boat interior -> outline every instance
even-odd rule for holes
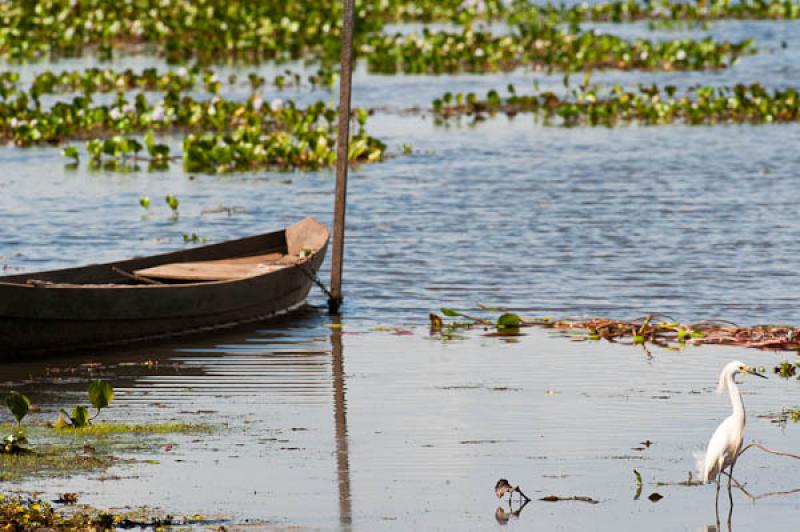
[[[306,218],[282,231],[149,257],[145,257],[118,262],[44,272],[36,272],[20,275],[0,277],[0,283],[11,283],[45,287],[50,286],[168,285],[228,281],[263,275],[304,263],[326,245],[329,237],[329,229],[312,218]]]

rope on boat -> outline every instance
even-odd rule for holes
[[[296,267],[302,272],[323,291],[330,301],[333,297],[331,292],[319,278],[316,274],[307,270],[304,266],[308,262],[304,262],[293,265]]]

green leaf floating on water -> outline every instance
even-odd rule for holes
[[[89,413],[88,409],[84,406],[76,406],[73,410],[72,416],[69,417],[74,428],[80,428],[85,427],[89,425]]]
[[[166,202],[173,211],[177,211],[180,202],[179,201],[175,196],[170,194],[166,196],[165,200]]]
[[[513,313],[505,313],[500,316],[497,321],[497,329],[517,329],[521,326],[522,322],[521,318],[517,314]]]
[[[67,146],[63,148],[62,153],[65,157],[72,159],[76,162],[80,161],[79,160],[79,152],[77,147],[73,146]]]
[[[114,397],[114,391],[112,386],[108,382],[100,380],[96,380],[90,383],[88,391],[89,399],[92,405],[99,410],[110,405]]]
[[[356,117],[358,122],[361,127],[365,126],[366,123],[368,119],[368,112],[366,109],[362,108],[357,108],[355,111]]]
[[[452,317],[456,317],[463,316],[463,313],[459,311],[452,309],[444,307],[443,308],[442,306],[441,311],[445,316]]]
[[[30,402],[26,395],[13,391],[7,396],[5,403],[6,405],[14,416],[19,424],[28,413],[30,408]]]
[[[148,130],[144,137],[145,145],[149,154],[152,156],[155,156],[155,149],[154,151],[155,144],[154,139],[154,135],[152,130]]]

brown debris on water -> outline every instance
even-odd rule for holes
[[[781,325],[759,325],[751,327],[742,327],[730,322],[719,320],[710,320],[687,324],[662,319],[657,321],[657,315],[652,314],[630,321],[626,321],[598,318],[579,320],[537,321],[530,324],[566,331],[585,331],[587,335],[580,340],[595,340],[604,339],[610,341],[630,340],[635,344],[651,343],[665,347],[671,347],[689,344],[694,345],[716,344],[761,349],[792,350],[800,349],[800,328]]]
[[[588,496],[574,496],[564,497],[552,495],[550,496],[543,497],[539,499],[546,502],[574,501],[585,502],[591,504],[597,504],[600,502]]]
[[[706,320],[685,324],[659,314],[650,314],[631,320],[619,320],[600,317],[555,319],[549,318],[527,318],[507,313],[498,320],[497,331],[491,332],[485,336],[498,336],[519,335],[519,328],[538,327],[555,330],[570,336],[575,341],[605,340],[611,342],[639,345],[653,344],[661,347],[673,349],[691,345],[721,345],[774,350],[800,350],[800,328],[786,325],[758,325],[750,327],[743,327],[725,320]],[[461,320],[446,322],[441,316],[433,313],[429,315],[432,335],[436,334],[445,339],[451,339],[454,331],[493,326],[494,322],[481,317],[474,317],[457,310],[442,308],[444,316],[457,317]],[[502,319],[511,316],[518,320],[513,328],[503,328],[499,324]],[[489,307],[481,306],[477,310],[484,311]]]

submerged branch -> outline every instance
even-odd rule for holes
[[[787,452],[770,449],[759,443],[753,442],[744,447],[738,454],[737,457],[742,455],[747,450],[754,447],[771,454],[788,457],[800,460],[800,455],[795,454]]]

